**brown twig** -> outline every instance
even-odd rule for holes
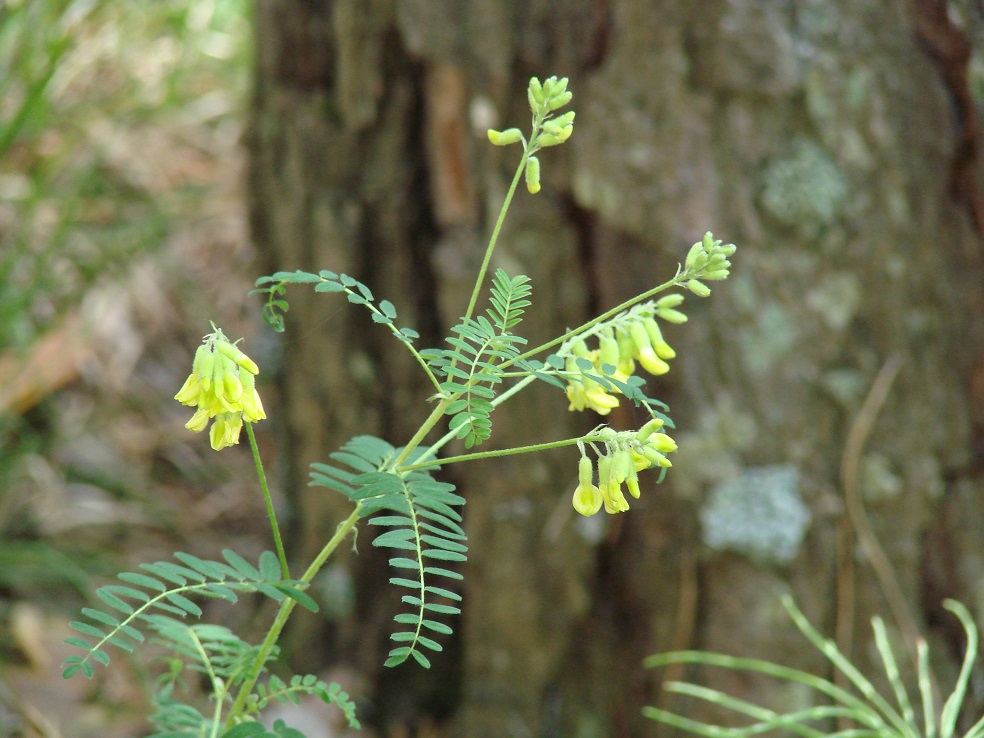
[[[914,667],[918,672],[918,662],[915,645],[920,635],[919,629],[906,603],[904,595],[891,563],[879,542],[865,510],[859,484],[861,463],[865,445],[902,363],[900,355],[893,355],[885,363],[877,375],[849,430],[840,470],[841,482],[848,518],[879,582],[892,615],[902,634]],[[851,581],[843,581],[838,600],[838,626],[839,644],[845,630],[853,626],[853,567],[850,567]],[[842,560],[852,557],[853,551],[848,538]],[[852,596],[849,602],[845,596],[848,592]]]

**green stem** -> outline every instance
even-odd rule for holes
[[[392,322],[386,324],[394,336],[404,344],[424,371],[432,385],[440,392],[441,390],[440,383],[431,370],[425,359],[420,354],[416,349],[400,332]],[[376,315],[384,316],[383,312],[370,302],[366,302],[364,306]],[[352,290],[347,288],[343,291],[349,295],[357,294]]]
[[[265,501],[268,518],[271,524],[274,543],[280,563],[283,580],[290,578],[288,565],[277,519],[260,455],[251,423],[247,421],[245,424],[260,484]]]
[[[225,725],[225,729],[231,727],[233,719],[241,714],[271,652],[276,644],[283,629],[296,603],[294,599],[286,598],[281,604],[276,616],[254,660],[248,676],[240,688]],[[299,581],[309,585],[318,572],[359,520],[360,510],[358,505],[346,520],[339,525],[335,533],[306,570]]]
[[[499,368],[505,368],[518,362],[534,356],[546,350],[584,333],[593,327],[613,317],[619,313],[667,289],[674,287],[691,278],[692,274],[685,272],[681,272],[672,279],[624,302],[589,321],[576,328],[571,330],[552,340],[527,351],[512,359],[503,362]]]
[[[398,468],[423,441],[427,434],[443,417],[447,406],[451,400],[445,399],[440,401],[407,444],[393,462],[389,465],[388,469],[391,470]]]
[[[579,442],[591,442],[596,441],[601,442],[609,439],[611,437],[598,435],[589,435],[555,441],[483,452],[469,453],[443,458],[436,462],[422,462],[410,465],[402,466],[395,470],[400,473],[417,469],[432,468],[437,465],[443,466],[447,464],[491,458],[508,456],[566,447],[575,445]]]
[[[529,145],[527,145],[499,213],[497,221],[491,235],[473,290],[465,315],[466,319],[472,317],[484,280],[497,240],[500,231],[514,194],[525,168],[527,160],[530,154]]]
[[[503,402],[516,394],[537,379],[531,375],[526,375],[525,378],[492,400],[493,407],[497,407]],[[457,436],[457,429],[449,431],[441,438],[429,447],[425,456],[435,456],[440,449]],[[397,459],[400,464],[406,457],[402,459]],[[402,470],[408,467],[401,467]],[[444,462],[438,461],[439,464]]]
[[[213,669],[208,655],[202,643],[195,633],[191,630],[191,634],[196,648],[206,671],[211,682],[215,704],[213,711],[212,724],[209,738],[218,738],[219,734],[219,724],[221,719],[222,709],[225,703],[224,699],[225,689]]]

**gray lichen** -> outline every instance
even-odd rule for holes
[[[762,204],[768,212],[783,223],[796,227],[804,233],[811,234],[821,226],[832,224],[847,202],[848,188],[846,179],[838,166],[822,147],[809,140],[801,138],[793,142],[790,154],[769,164],[764,172],[763,181]]]
[[[739,477],[716,485],[700,513],[704,541],[711,549],[736,551],[761,564],[786,565],[795,558],[810,522],[811,515],[800,494],[798,469],[791,465],[773,465],[746,469]]]

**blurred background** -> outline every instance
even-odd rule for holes
[[[296,288],[282,337],[262,325],[251,282],[278,269],[346,271],[366,283],[435,346],[461,313],[519,152],[487,146],[485,129],[528,125],[524,88],[530,76],[569,76],[577,118],[570,142],[542,153],[544,191],[516,198],[493,266],[533,277],[534,305],[523,324],[531,341],[543,340],[665,279],[706,230],[739,246],[731,277],[706,301],[687,299],[690,322],[665,331],[680,356],[652,392],[669,403],[681,449],[663,486],[649,481],[629,514],[580,520],[571,508],[577,454],[491,461],[446,470],[464,495],[471,550],[463,584],[464,612],[433,669],[383,669],[391,619],[400,603],[368,531],[314,583],[322,613],[297,616],[282,646],[290,667],[343,683],[370,736],[669,736],[639,716],[652,703],[707,720],[721,716],[662,691],[662,680],[683,676],[788,710],[812,697],[769,682],[710,670],[645,672],[641,658],[657,651],[700,647],[827,672],[823,661],[800,639],[778,601],[786,593],[863,668],[874,663],[869,617],[884,615],[904,667],[916,633],[928,637],[945,691],[963,644],[942,599],[958,597],[984,625],[984,260],[980,146],[984,17],[978,2],[935,0],[527,0],[9,0],[0,3],[0,736],[139,736],[149,733],[144,717],[159,663],[120,655],[92,681],[60,679],[67,624],[115,574],[181,550],[209,558],[230,547],[250,559],[271,546],[248,449],[212,452],[205,438],[183,429],[189,412],[172,400],[212,320],[257,359],[268,420],[256,427],[295,562],[307,562],[348,513],[348,503],[306,483],[308,467],[360,432],[403,444],[426,415],[427,388],[398,344],[344,301]],[[590,429],[599,419],[570,415],[563,394],[545,385],[498,409],[490,449],[568,436]],[[250,603],[206,612],[251,638],[263,632],[270,610]],[[305,709],[289,718],[313,738],[342,735],[336,714]],[[609,418],[617,428],[638,427],[639,417],[625,406]],[[984,682],[976,680],[968,719],[984,709]]]

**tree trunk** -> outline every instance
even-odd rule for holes
[[[680,357],[654,391],[671,405],[681,448],[664,485],[649,484],[630,513],[580,521],[570,507],[577,457],[569,451],[462,466],[449,475],[469,501],[464,512],[470,540],[463,620],[431,672],[381,669],[398,595],[388,587],[386,565],[362,532],[354,555],[327,578],[329,616],[298,621],[288,644],[301,669],[347,664],[365,680],[366,719],[387,736],[435,721],[442,736],[635,736],[655,733],[639,714],[642,704],[670,705],[703,720],[718,717],[708,706],[676,704],[659,687],[666,674],[644,672],[641,658],[662,649],[705,648],[823,670],[824,662],[795,632],[777,597],[790,592],[810,619],[865,665],[871,665],[869,616],[881,612],[904,644],[914,628],[928,633],[946,669],[959,647],[939,602],[953,595],[979,611],[981,480],[973,429],[982,426],[980,244],[973,230],[973,177],[952,177],[956,145],[975,114],[953,120],[954,75],[940,74],[940,20],[919,3],[609,0],[401,0],[257,0],[257,91],[249,140],[253,232],[264,270],[325,269],[351,274],[394,303],[425,345],[437,345],[464,310],[472,281],[517,156],[484,143],[485,128],[526,125],[525,86],[530,76],[569,75],[577,118],[571,142],[543,152],[544,192],[516,197],[494,265],[533,279],[534,304],[524,325],[531,341],[547,338],[671,276],[687,247],[708,229],[739,246],[732,275],[706,303],[688,299],[690,323],[666,330]],[[283,427],[284,487],[294,492],[293,554],[308,559],[331,533],[350,503],[305,485],[308,467],[360,432],[404,444],[428,411],[428,388],[404,350],[346,302],[296,287],[290,298],[276,415]],[[589,429],[597,419],[571,415],[560,391],[543,386],[496,410],[491,448],[565,437]],[[788,708],[809,697],[761,680],[708,671],[694,675],[710,686]],[[623,409],[611,423],[637,428],[631,412]]]

